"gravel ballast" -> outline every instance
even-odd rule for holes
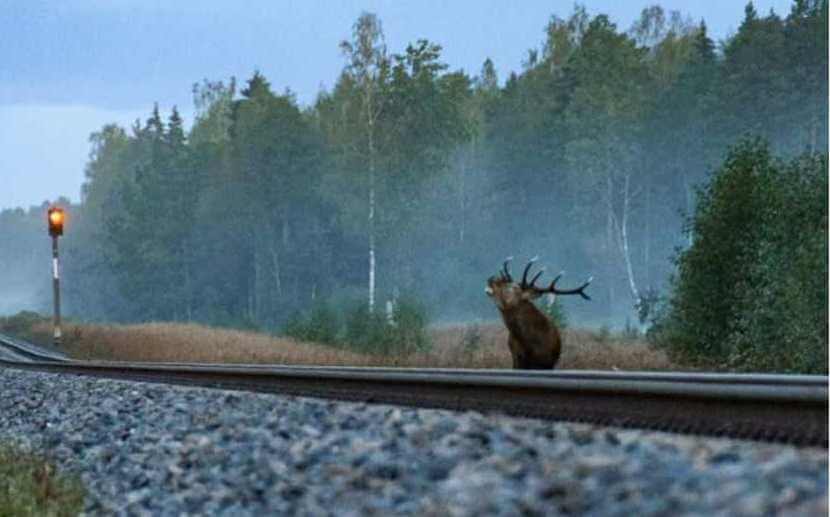
[[[86,513],[172,515],[188,514],[411,515],[548,515],[552,514],[633,515],[827,515],[828,457],[826,450],[549,422],[480,414],[337,402],[305,398],[170,386],[0,369],[0,439],[48,455],[58,467],[79,473],[88,491]]]

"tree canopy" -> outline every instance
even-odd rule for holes
[[[572,323],[621,325],[637,316],[646,292],[667,291],[675,248],[688,248],[699,229],[684,233],[686,218],[697,209],[695,190],[726,156],[727,149],[749,132],[764,138],[770,154],[784,157],[827,152],[827,1],[797,0],[787,16],[758,14],[750,3],[736,34],[716,45],[704,24],[654,5],[626,31],[604,15],[590,16],[578,5],[567,19],[540,20],[545,39],[529,53],[523,68],[500,81],[490,58],[473,74],[448,68],[438,43],[419,39],[400,49],[388,49],[380,19],[364,12],[342,44],[343,67],[337,83],[310,106],[300,106],[290,92],[276,93],[260,71],[243,82],[207,80],[193,87],[196,118],[189,127],[174,107],[166,114],[158,107],[128,129],[108,124],[92,135],[83,196],[66,237],[66,311],[83,319],[121,321],[186,320],[277,329],[295,312],[319,301],[353,297],[383,301],[411,293],[439,319],[490,318],[493,311],[481,294],[483,282],[506,256],[528,257],[539,254],[553,270],[568,269],[567,278],[595,275],[593,303],[569,306]],[[0,213],[0,241],[15,244],[0,248],[0,283],[20,289],[7,272],[31,264],[21,249],[39,249],[29,231],[39,231],[40,207]],[[35,304],[49,302],[46,289]]]

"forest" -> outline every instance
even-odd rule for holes
[[[496,272],[507,255],[520,262],[538,254],[548,271],[544,279],[566,269],[561,285],[575,284],[592,275],[591,301],[563,300],[571,323],[584,326],[649,326],[660,305],[674,313],[674,338],[688,347],[690,330],[676,321],[691,296],[721,296],[720,291],[689,288],[706,277],[682,283],[698,234],[728,239],[745,231],[740,225],[710,232],[696,213],[716,170],[734,168],[748,148],[771,163],[811,163],[826,191],[828,128],[828,10],[826,0],[795,0],[789,13],[758,13],[750,2],[735,34],[716,44],[704,23],[657,6],[647,7],[631,28],[620,28],[605,15],[590,16],[578,5],[568,17],[539,20],[544,36],[538,48],[529,50],[520,70],[499,78],[489,58],[475,72],[448,69],[439,43],[419,39],[400,49],[387,49],[381,20],[367,12],[343,31],[343,68],[335,85],[309,106],[300,106],[291,92],[275,92],[261,72],[239,82],[234,78],[205,79],[192,86],[196,117],[188,126],[175,108],[157,108],[129,128],[108,124],[90,136],[90,151],[80,203],[58,200],[69,212],[66,233],[61,241],[65,313],[78,320],[115,322],[184,321],[275,331],[316,304],[364,303],[371,313],[405,297],[417,300],[435,322],[497,319],[497,313],[483,293],[485,279]],[[0,313],[27,308],[48,312],[52,300],[44,205],[0,212]],[[782,173],[773,179],[798,191],[802,176]],[[819,195],[817,208],[823,211],[823,250],[826,258],[826,197]],[[809,266],[822,268],[826,328],[826,260]],[[790,208],[783,200],[778,212],[764,212],[772,220]]]

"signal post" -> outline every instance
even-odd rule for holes
[[[53,324],[54,328],[53,341],[56,346],[60,346],[62,337],[61,330],[60,299],[58,238],[63,234],[63,229],[65,218],[65,214],[62,208],[55,206],[51,206],[48,210],[48,223],[49,233],[52,238],[53,272],[53,288],[54,310]]]

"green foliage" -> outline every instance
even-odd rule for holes
[[[485,60],[478,77],[446,67],[443,48],[422,39],[387,50],[380,20],[370,13],[361,14],[350,36],[345,25],[344,66],[331,90],[322,91],[313,106],[300,107],[292,93],[276,91],[259,71],[238,84],[231,81],[206,81],[194,87],[195,117],[191,130],[174,109],[152,110],[130,129],[107,124],[92,136],[82,203],[70,206],[67,234],[62,238],[64,311],[90,321],[184,320],[274,330],[283,327],[316,340],[343,343],[350,327],[351,341],[366,349],[385,348],[390,330],[381,316],[363,309],[369,279],[368,247],[375,250],[377,292],[411,291],[445,321],[497,316],[492,304],[481,294],[482,284],[501,257],[541,255],[550,267],[580,268],[571,273],[602,278],[592,291],[592,303],[568,305],[570,322],[651,320],[652,302],[643,286],[663,292],[674,266],[667,258],[682,239],[683,214],[695,213],[694,187],[743,133],[760,134],[770,142],[770,154],[792,156],[805,150],[825,152],[827,148],[827,2],[799,0],[787,16],[752,12],[717,51],[705,25],[647,7],[630,32],[577,6],[569,17],[538,20],[547,27],[540,51],[533,50],[521,69],[500,78],[494,73],[499,63]],[[805,287],[806,279],[786,276],[819,271],[815,250],[827,239],[816,234],[803,242],[770,221],[764,233],[736,227],[700,279],[720,276],[735,289],[762,289],[753,298],[706,298],[712,307],[676,301],[685,318],[709,318],[714,328],[704,330],[701,343],[691,337],[697,326],[680,331],[679,347],[698,350],[724,364],[748,364],[747,336],[771,327],[781,304],[814,316],[819,293],[789,287]],[[44,239],[43,206],[0,211],[0,313],[18,310],[22,306],[49,311],[49,240]],[[736,200],[800,211],[813,185],[782,179],[774,202],[748,200],[743,189],[752,179],[733,175]],[[759,265],[729,276],[727,260],[744,259],[749,250],[763,256]],[[814,320],[774,327],[794,339],[816,326]],[[729,215],[750,227],[761,212],[748,208]],[[422,335],[412,331],[403,338],[403,349],[422,347]],[[622,259],[622,226],[626,225],[631,275]],[[687,286],[690,295],[714,295],[697,280]],[[360,292],[359,302],[336,301],[338,291]],[[646,301],[632,311],[631,281]]]
[[[3,444],[0,448],[0,515],[17,516],[71,516],[79,514],[83,510],[84,490],[80,480],[75,477],[56,473],[54,467],[42,458],[31,455]]]
[[[638,320],[641,325],[652,324],[654,321],[661,302],[661,297],[659,292],[653,288],[647,288],[641,295],[640,299],[636,306]]]
[[[282,334],[289,337],[302,341],[306,341],[309,333],[308,324],[308,318],[306,318],[300,310],[295,310],[288,317],[283,324],[282,329]]]
[[[621,338],[628,340],[633,340],[638,339],[641,335],[640,330],[637,325],[633,324],[629,318],[627,318],[624,326],[621,332]]]
[[[715,361],[724,361],[729,355],[728,341],[738,314],[740,298],[748,285],[748,265],[752,263],[761,230],[756,218],[762,208],[759,190],[761,184],[771,173],[771,157],[766,146],[754,141],[743,143],[732,150],[722,168],[716,172],[711,181],[698,195],[697,206],[691,229],[695,244],[679,256],[677,261],[678,275],[672,302],[673,334],[671,339],[674,349],[688,355],[697,355]]]
[[[43,316],[36,312],[30,311],[21,311],[14,315],[5,317],[0,317],[0,332],[16,336],[24,337],[28,335],[35,324],[48,320],[47,316]]]
[[[403,296],[394,304],[391,328],[393,348],[407,353],[426,350],[430,344],[429,336],[426,331],[429,321],[427,308],[413,297]]]
[[[386,335],[386,322],[384,316],[377,312],[370,312],[367,305],[359,300],[355,300],[345,308],[346,314],[344,332],[344,342],[350,347],[359,351],[374,352],[377,346],[385,341]]]
[[[316,304],[307,314],[295,312],[284,325],[282,330],[284,334],[299,340],[316,342],[350,349],[361,352],[376,354],[407,354],[428,349],[430,343],[427,333],[428,319],[425,307],[414,299],[403,296],[394,306],[391,319],[381,311],[370,312],[364,300],[347,301],[334,307],[328,302]]]
[[[356,301],[346,308],[346,320],[344,332],[344,344],[359,351],[382,354],[411,353],[428,349],[429,340],[426,330],[428,322],[426,310],[421,304],[412,299],[402,298],[395,304],[391,320],[384,314],[379,311],[371,313],[364,301]]]
[[[763,206],[758,223],[762,228],[754,260],[749,266],[748,287],[741,300],[740,311],[731,339],[735,343],[729,359],[731,365],[743,369],[808,373],[827,373],[828,314],[827,299],[828,272],[827,267],[827,203],[828,175],[826,156],[806,155],[787,163],[779,163],[775,174],[761,193]]]
[[[340,338],[339,334],[342,326],[341,317],[326,301],[314,305],[306,315],[298,311],[294,312],[283,326],[283,333],[298,340],[316,342],[326,344],[337,344]]]
[[[610,326],[606,325],[602,325],[598,330],[596,338],[599,343],[604,344],[608,344],[612,338],[612,334]]]
[[[311,331],[308,335],[308,340],[324,343],[332,343],[336,342],[338,331],[340,327],[339,316],[327,303],[323,302],[315,305],[312,309],[309,320],[309,326]]]
[[[731,150],[725,162],[698,195],[698,207],[691,222],[694,244],[676,257],[678,270],[669,304],[651,331],[651,337],[672,352],[702,363],[720,365],[742,370],[814,373],[827,373],[827,158],[811,154],[786,162],[772,158],[766,144],[758,140],[745,140]]]
[[[471,324],[465,328],[462,338],[462,349],[465,355],[471,355],[478,351],[481,345],[482,339],[481,327],[477,324]]]

